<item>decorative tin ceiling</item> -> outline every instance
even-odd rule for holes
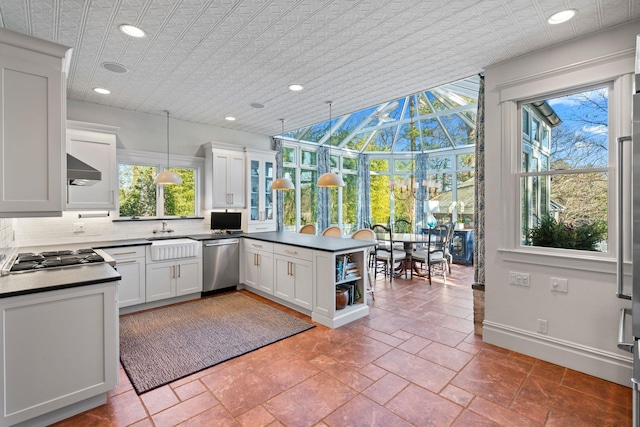
[[[2,27],[74,47],[68,83],[68,98],[162,116],[164,110],[171,110],[172,118],[270,135],[281,133],[281,118],[285,118],[286,131],[327,120],[326,101],[332,100],[334,116],[338,117],[476,74],[486,66],[640,17],[640,3],[636,0],[207,0],[0,0],[0,23]],[[577,17],[565,24],[550,26],[546,21],[551,14],[567,7],[578,9]],[[119,32],[119,25],[135,24],[147,32],[146,38],[134,39]],[[129,72],[115,73],[102,67],[105,62],[123,65]],[[94,87],[106,87],[112,93],[105,96],[92,92]],[[287,87],[294,82],[304,86],[304,90],[292,93]],[[225,116],[235,116],[235,122],[225,121]],[[264,108],[253,108],[252,103],[264,104]]]

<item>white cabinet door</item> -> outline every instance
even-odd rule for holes
[[[202,269],[203,271],[202,262],[202,258],[190,260],[181,260],[176,263],[177,272],[176,273],[176,296],[186,295],[203,291]]]
[[[253,150],[247,150],[247,191],[248,215],[247,220],[248,232],[275,231],[276,227],[275,196],[275,191],[271,189],[275,174],[275,153],[271,152],[261,152]]]
[[[210,202],[205,204],[206,208],[241,208],[245,207],[244,188],[245,179],[244,174],[245,169],[244,162],[245,164],[244,152],[223,150],[211,148],[211,154],[207,155],[205,191],[208,192],[207,197]]]
[[[268,294],[273,295],[274,293],[274,257],[272,253],[264,252],[258,252],[258,274],[259,278],[258,285],[258,289]]]
[[[295,277],[293,274],[293,269],[294,265],[291,261],[291,258],[284,257],[276,254],[275,259],[275,272],[274,295],[292,303],[294,299]]]
[[[146,301],[149,302],[169,298],[176,296],[176,278],[177,272],[176,263],[172,261],[168,262],[158,262],[146,265],[146,280],[147,284],[146,289]]]
[[[65,106],[65,80],[63,74],[63,59],[68,48],[24,35],[20,35],[2,30],[0,34],[0,128],[0,217],[61,216],[63,208],[64,165],[66,165],[63,141],[66,111]]]
[[[0,362],[4,368],[0,370],[0,425],[7,426],[23,423],[27,425],[45,425],[41,423],[28,423],[34,418],[102,394],[116,387],[118,379],[118,313],[116,305],[116,282],[110,282],[0,299],[0,326],[3,344],[0,348]]]
[[[312,262],[304,260],[295,260],[293,267],[294,289],[293,302],[300,307],[310,310],[313,308],[312,302],[313,300]]]
[[[245,285],[258,290],[258,284],[260,280],[260,275],[259,252],[257,251],[246,248],[244,252],[244,283]]]
[[[102,176],[100,181],[89,186],[67,185],[67,210],[114,210],[116,205],[117,177],[116,148],[116,132],[118,128],[87,123],[68,121],[67,126],[66,152],[101,172]]]
[[[242,279],[244,284],[251,288],[257,289],[270,295],[274,294],[274,264],[273,245],[272,243],[249,239],[242,239],[243,256],[241,266],[243,273]]]
[[[228,182],[228,191],[230,195],[230,202],[229,207],[245,207],[245,199],[244,195],[245,187],[244,185],[245,181],[245,171],[244,167],[245,163],[244,155],[242,153],[238,153],[229,157],[228,164],[229,169]]]
[[[145,272],[145,261],[143,257],[142,259],[134,259],[119,261],[117,263],[117,269],[121,276],[118,290],[119,292],[119,308],[145,303],[146,299]]]

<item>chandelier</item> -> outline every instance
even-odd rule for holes
[[[390,192],[396,200],[408,200],[412,198],[421,201],[425,201],[429,199],[429,188],[440,188],[439,183],[430,179],[422,181],[422,187],[424,190],[420,193],[420,183],[416,180],[414,172],[415,160],[414,154],[416,150],[416,138],[420,134],[413,121],[413,103],[414,99],[412,95],[410,99],[409,113],[411,118],[408,135],[410,139],[411,159],[411,172],[409,177],[403,180],[397,181],[393,179],[389,181]]]

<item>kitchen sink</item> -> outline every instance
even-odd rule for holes
[[[199,241],[187,238],[174,238],[172,239],[152,240],[151,247],[151,257],[153,261],[159,261],[163,260],[198,256],[202,245]]]
[[[151,241],[166,240],[170,240],[183,239],[187,238],[185,236],[175,235],[166,235],[162,236],[157,236],[146,238],[144,239],[147,240]]]

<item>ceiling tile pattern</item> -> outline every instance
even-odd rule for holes
[[[280,118],[286,118],[286,129],[295,129],[326,120],[326,100],[332,100],[336,117],[478,73],[491,64],[628,21],[640,18],[640,2],[633,0],[148,0],[0,0],[0,23],[2,27],[74,47],[67,91],[68,98],[162,116],[169,109],[173,118],[272,135],[281,133]],[[545,21],[552,13],[568,7],[578,9],[577,17],[565,25],[550,26]],[[148,33],[143,39],[130,39],[117,29],[123,23],[138,25]],[[124,65],[130,72],[118,75],[102,68],[105,61]],[[295,93],[286,88],[292,83],[304,84],[305,90]],[[99,86],[111,90],[109,97],[96,94],[92,89]],[[250,103],[264,103],[265,109],[251,108]],[[238,118],[234,123],[223,120],[228,114]]]

